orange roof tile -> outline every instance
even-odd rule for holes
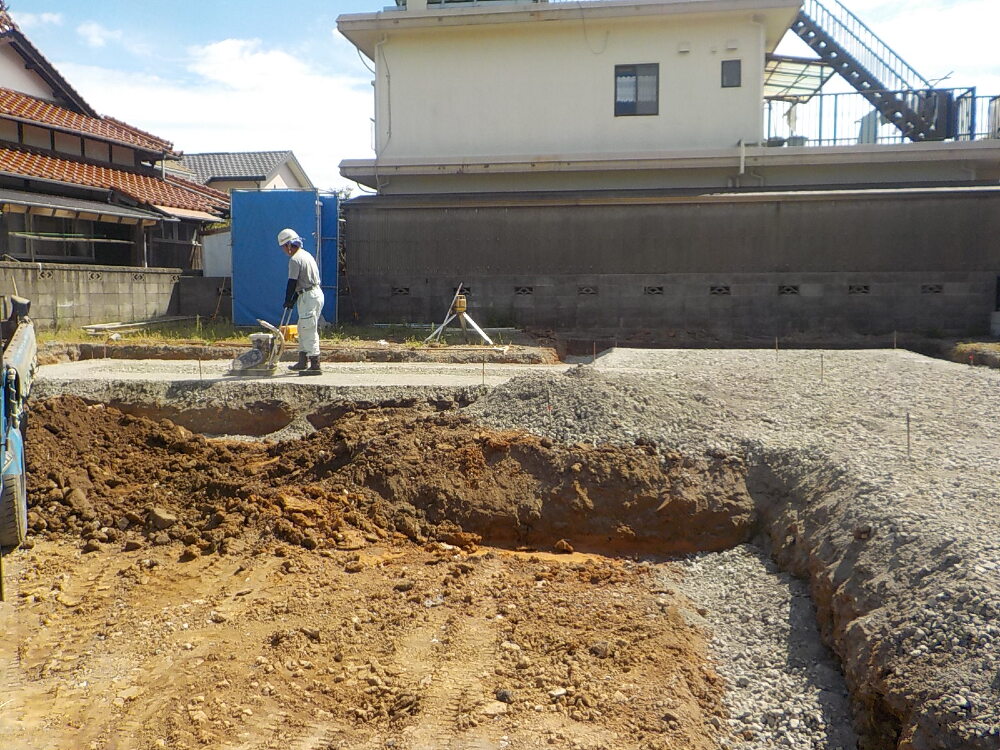
[[[229,209],[229,199],[227,194],[173,176],[167,181],[154,176],[69,160],[22,150],[0,148],[0,172],[110,190],[116,190],[146,205],[158,205],[220,214]]]
[[[45,125],[158,153],[165,152],[173,152],[173,145],[169,142],[109,117],[93,118],[10,89],[0,88],[0,118],[4,115]]]

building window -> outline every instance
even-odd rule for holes
[[[638,65],[615,65],[615,116],[658,115],[659,64],[640,64]]]
[[[734,60],[726,60],[722,61],[721,75],[723,88],[737,87],[741,87],[742,83],[742,64],[740,59]]]

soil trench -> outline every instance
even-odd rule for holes
[[[739,458],[717,452],[695,458],[658,452],[652,445],[617,447],[560,444],[522,432],[497,432],[430,405],[328,413],[330,425],[300,440],[266,443],[208,439],[168,420],[157,421],[67,396],[35,403],[29,430],[30,524],[36,549],[16,555],[18,606],[6,614],[4,656],[15,687],[0,730],[3,746],[336,748],[486,748],[555,746],[589,748],[713,748],[727,735],[721,681],[709,664],[704,637],[682,614],[692,606],[652,572],[655,566],[593,553],[674,554],[729,548],[748,539],[756,519]]]

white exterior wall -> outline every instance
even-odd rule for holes
[[[376,49],[377,80],[376,112],[379,159],[595,154],[603,155],[685,149],[734,147],[741,139],[751,143],[762,139],[764,31],[760,24],[730,17],[645,17],[634,19],[603,19],[458,27],[390,33]],[[659,63],[659,115],[614,117],[614,73],[616,65]],[[721,88],[721,61],[742,59],[742,87]]]
[[[203,275],[207,277],[232,277],[232,251],[231,232],[221,232],[201,237],[203,262]]]
[[[51,88],[37,75],[25,68],[25,61],[7,44],[2,44],[0,48],[0,87],[10,89],[51,102],[55,101]]]
[[[276,174],[267,183],[265,187],[269,189],[296,189],[308,187],[299,180],[286,162],[280,166]]]

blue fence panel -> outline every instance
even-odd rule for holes
[[[321,277],[321,284],[325,297],[323,316],[327,322],[337,323],[338,309],[337,310],[339,262],[338,251],[339,219],[339,208],[337,195],[321,195],[319,199],[321,204],[321,233],[320,254],[318,259]]]
[[[255,325],[258,318],[275,324],[280,320],[287,278],[288,258],[276,244],[277,233],[287,226],[297,231],[304,241],[304,248],[315,256],[318,226],[317,195],[315,191],[299,190],[237,191],[232,192],[232,272],[233,320],[235,325]]]

